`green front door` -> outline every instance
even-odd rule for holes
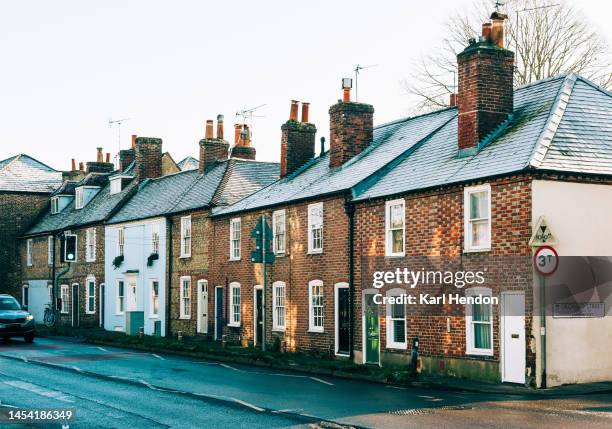
[[[366,294],[364,297],[364,308],[365,330],[365,363],[378,365],[380,360],[379,351],[379,323],[378,306],[374,303],[373,298],[374,294]]]

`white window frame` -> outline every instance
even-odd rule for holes
[[[272,220],[273,240],[273,250],[276,255],[284,255],[286,252],[286,213],[284,209],[273,212]],[[282,226],[282,232],[278,231]],[[281,232],[282,234],[282,240],[281,237]],[[282,219],[282,222],[279,220]]]
[[[387,201],[385,204],[385,242],[386,256],[396,257],[405,255],[406,243],[405,204],[405,199],[397,199],[395,200]],[[401,204],[402,210],[402,249],[400,252],[393,252],[393,236],[391,226],[391,208]]]
[[[191,216],[185,216],[181,217],[180,226],[181,224],[180,235],[181,238],[180,243],[180,258],[186,258],[191,257],[192,233],[192,229]]]
[[[118,228],[117,229],[117,256],[123,256],[125,251],[125,229],[124,227],[120,227]]]
[[[323,253],[323,249],[324,219],[323,202],[317,202],[319,203],[308,204],[308,254],[319,254]],[[314,231],[320,230],[321,237],[320,238],[320,247],[315,247]],[[320,224],[316,223],[313,215],[313,211],[320,211]]]
[[[240,283],[236,282],[231,282],[229,285],[229,317],[227,325],[231,327],[240,327],[241,323],[241,307],[242,303],[241,298],[241,287]],[[238,292],[236,295],[236,291]]]
[[[126,301],[125,303],[126,289],[126,283],[125,279],[118,279],[116,286],[116,315],[121,315],[125,314],[125,307]],[[123,285],[123,290],[121,295],[120,291],[121,293],[120,283]]]
[[[229,256],[231,261],[237,261],[241,259],[241,218],[231,218],[230,221],[230,254]]]
[[[95,303],[96,295],[96,284],[95,277],[90,275],[86,278],[85,287],[85,299],[86,297],[85,306],[85,310],[86,314],[95,314],[96,306],[96,301]],[[90,284],[93,283],[93,297],[90,292]],[[89,300],[93,298],[93,308],[91,308]]]
[[[84,190],[82,187],[78,187],[75,191],[75,209],[82,209],[84,206]]]
[[[91,227],[86,229],[86,246],[85,250],[86,262],[95,262],[96,258],[96,231],[95,227]]]
[[[472,304],[465,304],[466,346],[466,355],[490,356],[494,356],[494,340],[493,321],[494,317],[493,306],[492,304],[488,304],[490,307],[490,317],[488,322],[474,322],[472,316]],[[488,324],[490,327],[490,343],[491,347],[488,349],[476,348],[475,346],[474,325],[478,323],[481,324]],[[482,287],[473,287],[465,290],[465,296],[468,297],[477,295],[492,296],[492,291],[490,288]]]
[[[53,263],[53,241],[54,243],[53,237],[51,234],[48,238],[47,243],[48,241],[48,265],[52,265]]]
[[[392,315],[392,311],[393,305],[387,302],[386,307],[386,349],[392,349],[407,350],[407,308],[406,304],[403,304],[404,314],[404,318],[394,318]],[[394,320],[403,320],[404,324],[404,341],[395,341],[394,339],[395,333]],[[398,288],[387,291],[386,297],[399,296],[405,293],[405,290]]]
[[[109,194],[112,195],[117,194],[121,192],[122,178],[123,177],[119,176],[110,179],[110,187]]]
[[[159,293],[160,289],[160,281],[155,278],[149,280],[149,318],[155,318],[155,319],[159,318],[160,301],[160,297]],[[157,283],[157,295],[154,294],[154,289],[153,287],[154,283]],[[155,307],[155,301],[157,298],[157,312],[154,311]]]
[[[492,239],[491,221],[492,216],[491,207],[491,201],[492,197],[491,192],[491,188],[489,184],[482,184],[484,185],[473,186],[464,188],[464,251],[467,252],[490,251]],[[488,238],[487,242],[480,246],[472,245],[472,221],[470,218],[470,210],[471,206],[470,201],[470,196],[475,193],[479,193],[480,192],[487,192],[488,200]]]
[[[48,304],[51,305],[53,304],[53,284],[48,284],[47,288],[48,292]]]
[[[33,239],[27,239],[26,242],[26,260],[28,268],[33,266]]]
[[[324,283],[320,280],[311,280],[308,285],[308,297],[309,319],[309,332],[318,332],[316,333],[324,332],[325,317],[324,290]],[[320,295],[323,303],[319,306],[317,304],[317,308],[321,307],[321,326],[317,326],[315,323],[315,309],[313,303],[313,290],[315,287],[319,287],[321,292]]]
[[[279,281],[275,281],[272,286],[273,295],[272,299],[273,305],[273,325],[272,330],[277,331],[284,332],[286,329],[286,286],[285,282]],[[282,325],[279,321],[279,315],[278,313],[281,308],[282,310]],[[282,290],[282,296],[279,295],[279,290]],[[282,301],[280,300],[282,297]]]
[[[68,314],[69,312],[69,308],[70,290],[69,285],[63,283],[60,287],[60,292],[61,304],[60,313],[63,314]]]
[[[160,244],[159,228],[159,224],[156,223],[151,225],[151,254],[159,254]]]
[[[191,319],[191,285],[192,281],[190,276],[181,276],[180,279],[180,314],[179,319]],[[187,287],[185,291],[185,281],[187,285]]]
[[[51,214],[58,214],[59,212],[59,197],[56,196],[51,198]]]
[[[23,284],[22,287],[22,298],[21,303],[23,308],[28,309],[29,303],[29,284]]]

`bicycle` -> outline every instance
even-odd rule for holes
[[[44,323],[47,327],[52,327],[55,325],[57,318],[57,311],[52,304],[47,304],[45,307],[43,319]]]

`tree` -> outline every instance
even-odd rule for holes
[[[612,88],[612,61],[609,48],[603,39],[573,7],[563,3],[552,3],[542,0],[509,0],[505,6],[505,12],[508,16],[505,25],[505,47],[515,52],[515,85],[522,85],[549,77],[569,72],[578,73],[607,89]],[[466,47],[470,38],[478,37],[481,33],[481,24],[487,21],[492,11],[492,2],[477,0],[469,12],[457,13],[451,16],[445,25],[447,34],[443,41],[442,47],[433,54],[421,57],[415,65],[414,70],[403,83],[406,92],[417,99],[417,110],[422,111],[448,106],[451,93],[456,92],[456,55]]]

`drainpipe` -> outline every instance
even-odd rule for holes
[[[166,292],[166,306],[165,310],[166,315],[165,330],[166,337],[169,337],[171,334],[170,328],[171,316],[171,288],[173,265],[173,256],[172,233],[172,229],[173,223],[171,217],[166,217],[168,223],[167,227],[166,248],[167,260],[166,265],[167,269]]]
[[[352,362],[354,355],[354,223],[355,205],[346,200],[345,205],[345,209],[348,219],[348,255],[349,259],[348,268],[349,298],[349,357]]]
[[[60,272],[56,272],[56,238],[58,234],[53,234],[53,248],[52,255],[53,259],[52,266],[52,276],[53,280],[52,293],[52,298],[53,302],[52,303],[54,311],[57,306],[57,293],[56,293],[60,279],[70,270],[70,264],[66,262],[66,267],[61,270]]]

